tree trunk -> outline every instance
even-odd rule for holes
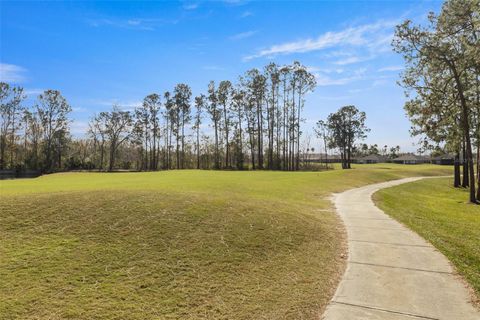
[[[455,155],[454,164],[454,187],[456,188],[460,187],[460,155],[458,151],[457,151]]]
[[[228,169],[230,166],[229,147],[229,134],[228,121],[228,117],[227,113],[226,104],[223,105],[224,114],[225,132],[226,145],[225,154],[225,165]]]
[[[261,102],[257,101],[257,130],[258,128],[257,136],[258,144],[257,148],[258,156],[258,167],[259,169],[263,169],[263,155],[262,136],[263,132],[262,131],[262,124],[263,120],[262,115]]]
[[[297,172],[299,169],[300,154],[299,156],[300,149],[300,129],[301,113],[301,109],[302,105],[301,101],[302,95],[302,88],[300,84],[299,89],[298,98],[297,113],[298,111],[297,118],[297,149],[296,168]]]
[[[242,121],[241,112],[240,110],[238,115],[239,133],[239,147],[238,149],[240,153],[238,156],[239,159],[238,164],[238,169],[243,170],[244,165],[243,146],[242,127]]]
[[[101,150],[100,164],[99,169],[102,170],[103,170],[104,156],[104,140],[102,137]]]
[[[199,138],[199,124],[197,127],[197,169],[200,169],[200,155]]]
[[[453,62],[448,61],[452,72],[453,73],[458,90],[461,105],[462,109],[462,114],[463,130],[465,137],[466,157],[468,168],[469,183],[470,187],[469,198],[470,202],[477,203],[476,196],[475,187],[476,189],[475,180],[474,167],[472,154],[472,150],[470,136],[469,113],[467,104],[465,96],[464,97],[463,87],[458,74],[455,66]]]
[[[184,146],[184,131],[185,119],[183,113],[182,116],[182,136],[181,145],[182,149],[181,162],[181,168],[183,169],[185,168],[185,164],[184,157],[185,159]]]
[[[114,145],[111,145],[110,152],[109,170],[110,171],[112,171],[114,167],[115,163],[115,149]]]
[[[464,139],[462,149],[463,147],[463,161],[462,166],[463,172],[462,187],[467,188],[469,185],[469,178],[468,180],[469,175],[468,164],[466,156],[466,152],[465,141]]]
[[[218,121],[216,120],[214,120],[215,138],[215,144],[214,167],[216,169],[220,169],[219,160],[219,152],[218,133]],[[217,118],[215,112],[215,119]]]
[[[2,137],[0,137],[0,170],[3,170],[5,167],[5,149],[6,139],[2,134]]]

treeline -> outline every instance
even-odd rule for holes
[[[393,44],[396,51],[404,56],[407,68],[403,73],[401,82],[406,90],[407,101],[405,108],[413,124],[412,133],[421,137],[426,147],[444,144],[449,151],[455,154],[454,187],[470,187],[469,200],[474,203],[480,200],[480,188],[476,189],[476,183],[480,183],[479,163],[480,155],[480,1],[451,0],[445,2],[439,15],[429,14],[429,23],[425,26],[414,25],[409,19],[397,27]],[[474,145],[478,155],[473,155]],[[475,157],[477,164],[475,177]],[[461,165],[463,178],[461,179]]]
[[[382,146],[384,147],[379,147],[378,144],[368,145],[364,143],[358,145],[356,149],[356,156],[361,157],[371,155],[378,155],[384,157],[388,159],[393,159],[397,158],[400,154],[400,146],[390,147],[387,145]],[[432,155],[443,155],[444,151],[441,149],[432,152]]]
[[[111,110],[98,113],[91,119],[85,140],[71,138],[69,114],[73,109],[59,91],[48,90],[41,94],[32,106],[26,108],[23,103],[26,97],[22,88],[1,83],[0,110],[0,169],[11,168],[30,168],[49,172],[66,169],[96,169],[103,170],[126,169],[149,170],[197,168],[202,169],[244,169],[299,170],[301,165],[302,114],[306,94],[314,90],[316,83],[314,75],[298,62],[282,67],[271,62],[261,70],[256,69],[248,70],[235,84],[227,80],[216,83],[211,80],[204,93],[192,98],[191,88],[186,84],[178,84],[169,92],[151,94],[144,98],[142,105],[132,111],[122,110],[121,106],[114,106]]]
[[[22,102],[27,98],[22,87],[13,87],[6,83],[0,83],[0,169],[15,169],[26,168],[40,170],[47,172],[64,167],[63,161],[69,142],[69,124],[68,115],[72,109],[60,92],[53,90],[48,90],[39,95],[35,105],[30,108],[25,107]]]

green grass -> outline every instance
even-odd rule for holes
[[[429,165],[413,166],[383,165],[360,165],[349,171],[307,172],[252,172],[178,171],[147,173],[70,173],[47,175],[36,179],[0,181],[0,318],[7,319],[286,319],[316,319],[330,300],[343,269],[341,254],[344,249],[343,229],[328,199],[331,193],[362,185],[409,176],[450,174],[451,168]]]
[[[456,189],[451,186],[453,179],[430,179],[402,185],[378,191],[374,197],[378,204],[385,212],[406,225],[429,241],[438,249],[449,258],[461,275],[469,282],[476,292],[478,298],[480,295],[480,206],[467,203],[468,193],[467,189]]]

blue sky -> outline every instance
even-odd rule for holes
[[[0,2],[0,60],[1,80],[23,86],[29,95],[29,103],[44,89],[59,89],[74,108],[72,130],[75,135],[81,135],[93,113],[109,109],[114,102],[131,109],[140,103],[144,96],[153,92],[162,93],[180,82],[189,83],[194,94],[205,92],[209,81],[233,80],[250,68],[263,66],[271,61],[282,64],[298,60],[316,74],[318,85],[315,92],[307,96],[304,127],[309,133],[315,122],[344,105],[353,104],[367,113],[368,125],[372,130],[366,142],[401,146],[404,151],[416,150],[408,131],[410,124],[403,111],[404,98],[402,89],[396,84],[403,65],[402,57],[392,52],[390,45],[395,24],[408,18],[418,22],[424,21],[428,11],[438,12],[442,1],[290,1],[229,1],[133,2]]]

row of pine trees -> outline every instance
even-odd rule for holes
[[[242,169],[299,170],[301,160],[302,114],[306,94],[314,90],[316,83],[314,75],[297,61],[290,65],[280,66],[272,62],[262,69],[251,69],[241,76],[235,84],[228,80],[218,82],[210,81],[204,93],[193,97],[190,85],[182,83],[178,84],[170,91],[149,94],[135,110],[126,110],[120,105],[114,105],[111,110],[99,112],[92,117],[84,138],[72,137],[70,133],[72,107],[58,90],[47,90],[39,95],[33,106],[25,106],[26,97],[23,88],[1,83],[0,136],[0,169],[28,168],[50,172],[67,169],[96,169],[103,170],[126,169],[149,170],[198,168],[209,169]]]

